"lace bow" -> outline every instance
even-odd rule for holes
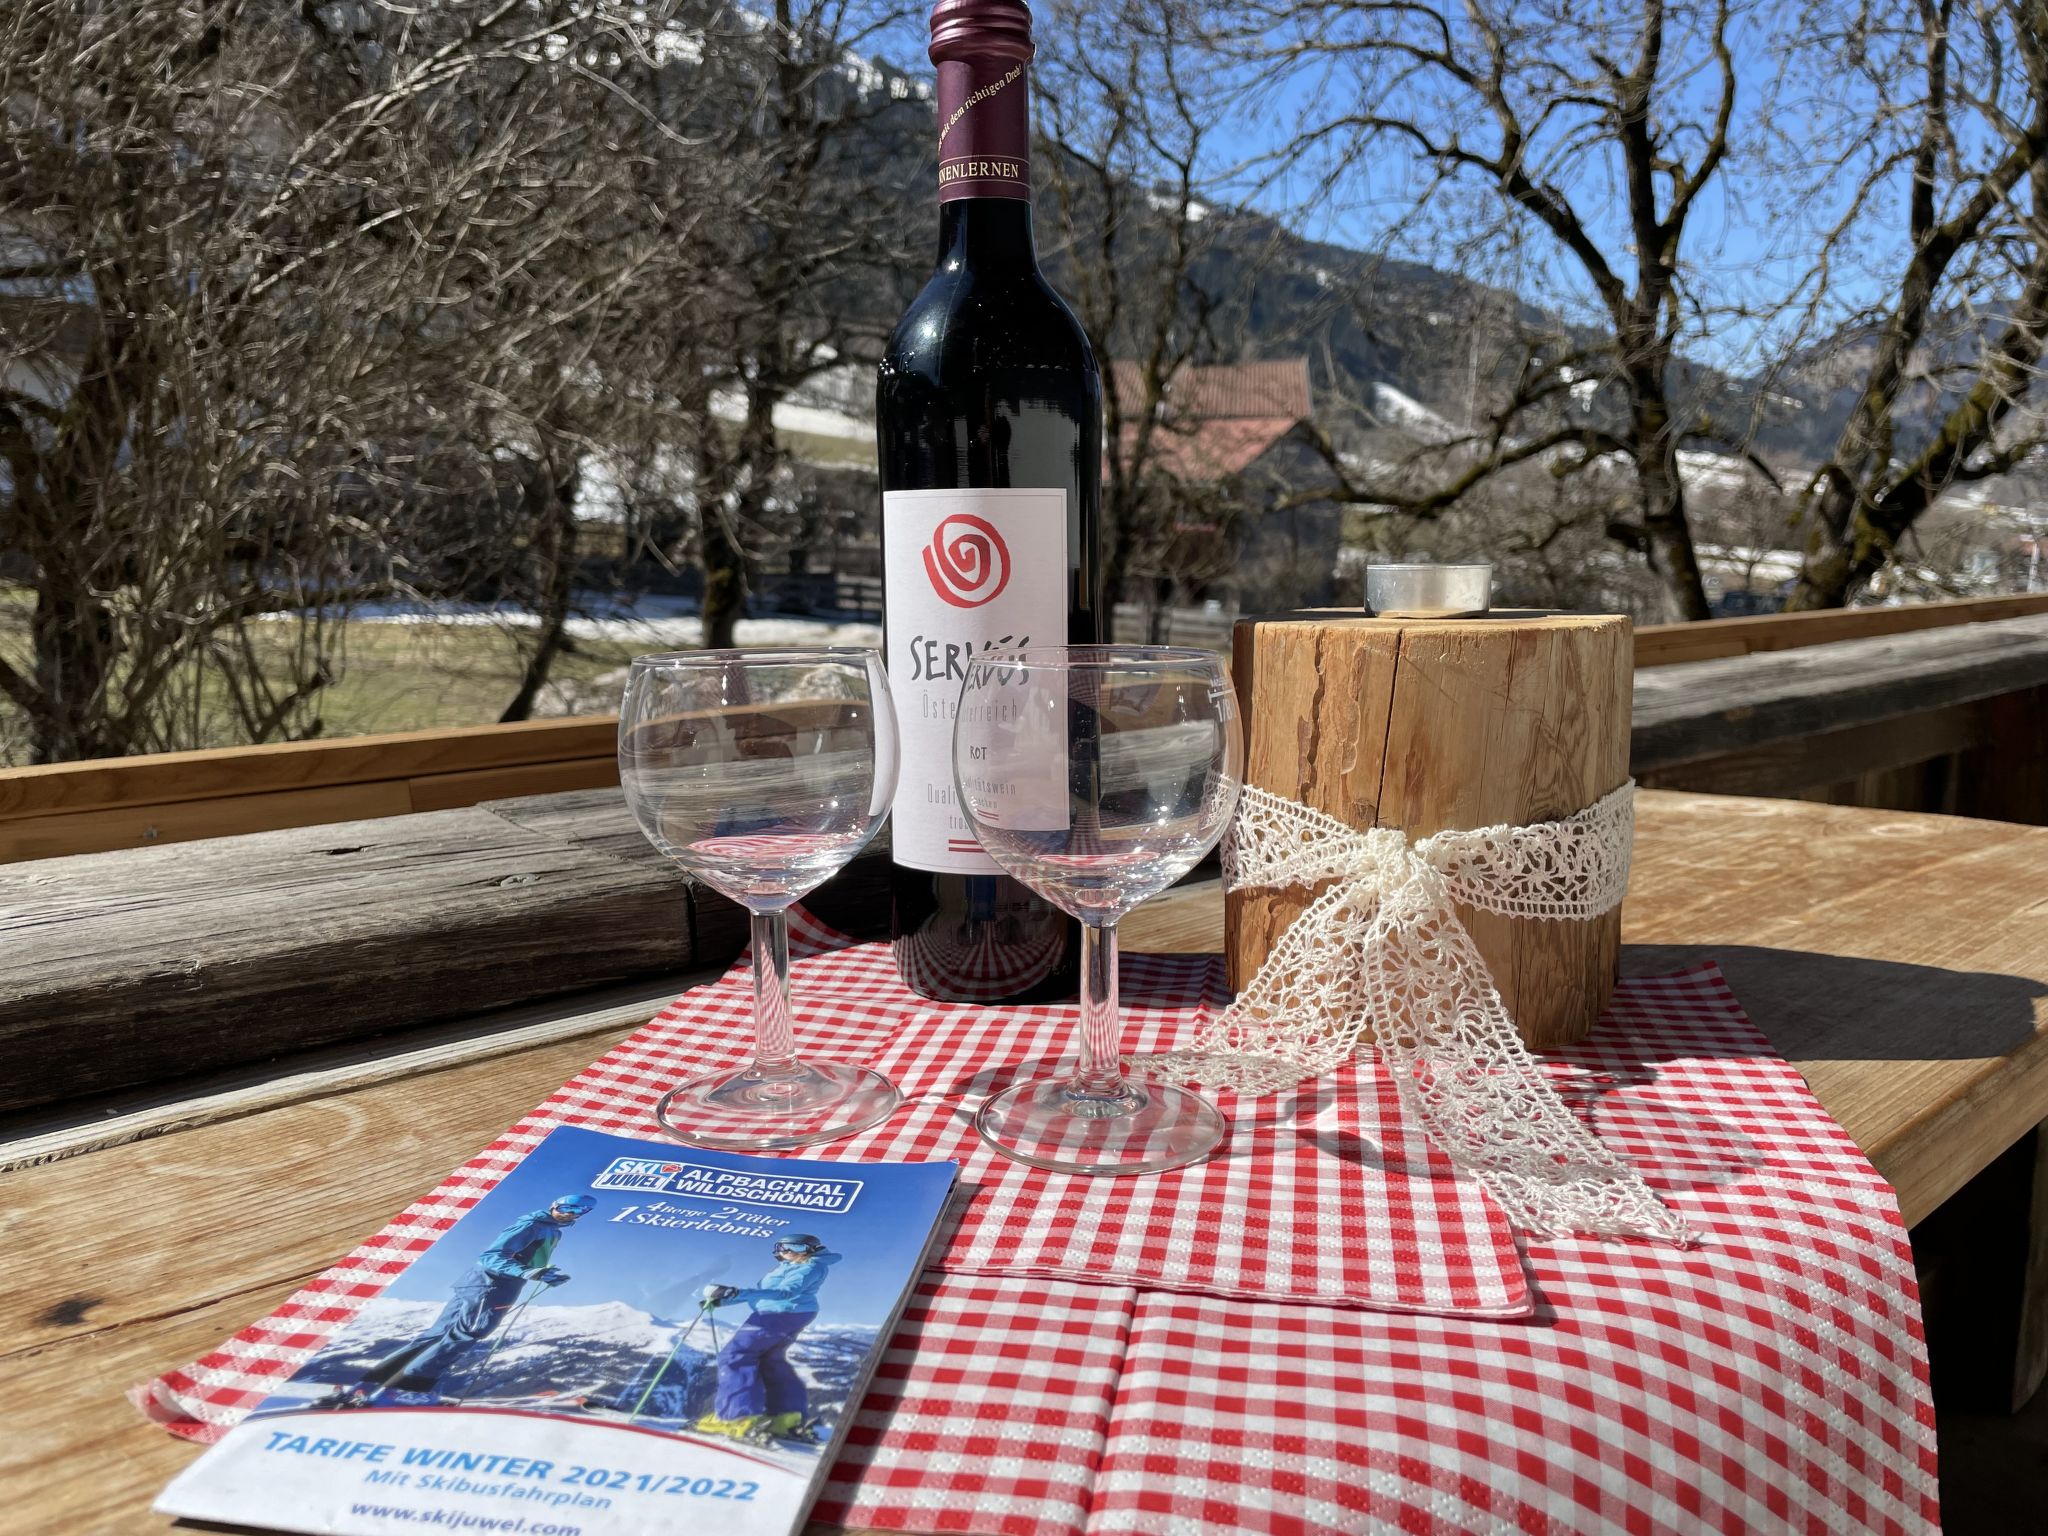
[[[1272,1092],[1332,1068],[1367,1043],[1377,1045],[1404,1098],[1448,1156],[1477,1176],[1519,1227],[1538,1233],[1576,1232],[1689,1241],[1685,1225],[1575,1118],[1541,1075],[1521,1039],[1454,904],[1518,918],[1591,919],[1616,907],[1625,893],[1633,825],[1633,781],[1571,817],[1549,823],[1442,832],[1411,845],[1398,829],[1359,830],[1268,791],[1246,787],[1224,855],[1226,883],[1233,888],[1333,884],[1301,913],[1233,1004],[1203,1027],[1192,1050],[1172,1063],[1193,1079],[1251,1094]]]

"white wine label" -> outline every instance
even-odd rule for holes
[[[967,874],[1001,873],[982,848],[955,801],[952,746],[953,723],[969,658],[994,651],[1067,642],[1069,593],[1066,491],[1058,488],[890,490],[882,495],[887,663],[901,737],[902,765],[892,816],[892,857],[900,865],[930,871]]]

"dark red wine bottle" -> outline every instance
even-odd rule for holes
[[[1100,375],[1083,328],[1039,271],[1033,241],[1026,68],[1032,55],[1031,16],[1023,0],[940,0],[931,16],[931,56],[938,69],[939,262],[935,274],[899,322],[879,369],[877,411],[883,525],[887,665],[903,738],[903,766],[892,819],[894,957],[905,983],[927,997],[951,1001],[1037,1001],[1073,995],[1078,968],[1079,925],[1005,874],[985,855],[954,800],[950,731],[967,658],[986,651],[1033,644],[1096,643],[1108,628],[1099,551]]]

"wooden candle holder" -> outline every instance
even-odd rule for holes
[[[1464,619],[1377,619],[1353,610],[1316,610],[1241,620],[1235,627],[1233,671],[1246,722],[1247,783],[1305,804],[1358,828],[1396,827],[1415,840],[1443,830],[1548,821],[1571,815],[1618,787],[1628,778],[1633,638],[1627,617],[1506,610]],[[1461,909],[1461,915],[1526,1043],[1538,1049],[1571,1043],[1588,1033],[1611,993],[1618,969],[1619,909],[1591,921],[1514,919]],[[1318,889],[1241,890],[1228,897],[1226,951],[1231,985],[1242,988]]]

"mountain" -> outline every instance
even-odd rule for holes
[[[478,1344],[440,1385],[448,1398],[527,1398],[556,1395],[588,1396],[592,1406],[634,1413],[643,1422],[682,1423],[709,1411],[714,1384],[712,1325],[721,1341],[744,1319],[744,1312],[727,1312],[693,1326],[687,1343],[675,1348],[688,1323],[657,1316],[620,1300],[581,1306],[532,1305],[520,1313],[501,1337]],[[429,1327],[441,1311],[441,1303],[374,1299],[310,1361],[294,1395],[318,1397],[320,1388],[353,1385],[372,1366]],[[849,1390],[877,1336],[874,1327],[818,1322],[806,1330],[789,1349],[788,1358],[810,1391],[810,1412],[830,1426],[847,1407]]]
[[[1204,249],[1190,277],[1214,301],[1198,362],[1234,362],[1307,355],[1320,414],[1339,440],[1384,434],[1419,444],[1438,443],[1472,429],[1511,387],[1528,346],[1593,348],[1604,335],[1497,287],[1417,262],[1307,238],[1270,215],[1244,207],[1206,205],[1196,208]],[[1875,339],[1868,326],[1850,325],[1810,345],[1766,375],[1735,374],[1693,358],[1676,362],[1670,384],[1676,418],[1704,417],[1792,477],[1826,459],[1853,407]],[[932,186],[933,95],[925,77],[850,55],[839,72],[844,92],[867,103],[867,130],[847,160],[912,230],[935,227]],[[1918,365],[1923,375],[1902,403],[1900,448],[1924,439],[1944,407],[1926,373],[1973,358],[2003,319],[1995,310],[1976,317],[1939,316]],[[929,271],[920,253],[884,277],[845,285],[837,296],[882,335]],[[1166,255],[1159,230],[1132,226],[1120,238],[1119,275],[1129,293],[1154,280]],[[1071,256],[1060,247],[1048,176],[1040,175],[1037,196],[1040,255],[1055,286],[1074,291]],[[1585,421],[1617,425],[1625,404],[1619,390],[1590,377],[1572,388],[1569,410]],[[1747,476],[1738,459],[1702,440],[1689,443],[1683,469],[1689,481],[1738,482]],[[1093,338],[1111,356],[1133,356],[1141,338],[1136,333]],[[1172,206],[1160,193],[1137,188],[1131,203]],[[1045,166],[1058,151],[1041,141],[1033,154]]]

